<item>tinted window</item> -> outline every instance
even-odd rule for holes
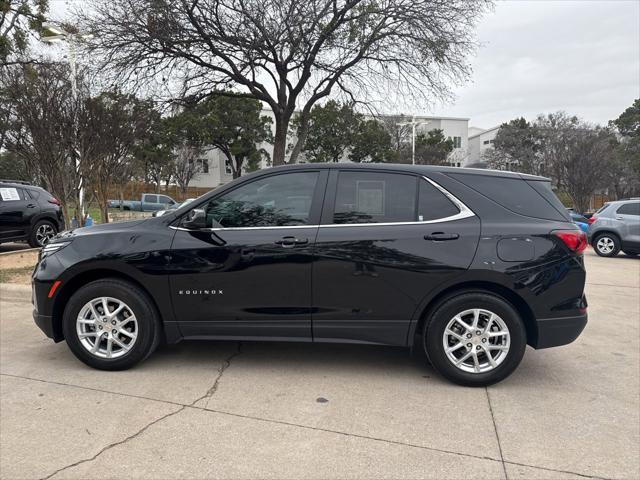
[[[145,195],[144,198],[144,202],[149,203],[158,203],[158,199],[157,195]]]
[[[346,172],[339,173],[338,179],[333,222],[338,224],[353,223],[374,223],[407,222],[416,220],[416,177],[410,175],[370,172]]]
[[[270,226],[304,225],[309,223],[309,218],[313,196],[318,176],[318,172],[300,172],[271,176],[254,181],[240,187],[209,202],[205,207],[208,228],[214,226],[214,221],[225,227],[247,227]]]
[[[640,202],[636,203],[631,203],[625,204],[621,206],[617,209],[617,214],[626,215],[633,215],[640,216]]]
[[[0,196],[0,201],[13,201],[26,200],[30,199],[30,198],[24,189],[15,187],[1,187]]]
[[[460,181],[506,208],[516,213],[530,217],[564,221],[571,220],[567,212],[550,188],[549,182],[539,181],[527,181],[517,178],[502,177],[485,175],[451,174],[452,177]]]
[[[422,221],[433,220],[452,216],[458,214],[459,210],[444,194],[431,184],[425,180],[420,180],[420,185],[418,209],[418,221]]]
[[[159,196],[159,203],[166,204],[172,203],[171,202],[171,200],[167,197],[163,196]]]

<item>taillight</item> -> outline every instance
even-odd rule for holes
[[[48,199],[48,201],[49,203],[54,204],[59,206],[61,205],[59,200],[55,198],[52,197]]]
[[[597,217],[594,215],[593,215],[589,218],[588,219],[588,225],[590,225],[594,223],[596,221]]]
[[[557,230],[552,232],[552,234],[559,238],[569,249],[577,254],[582,253],[586,249],[587,245],[587,239],[586,235],[583,231],[579,230]]]

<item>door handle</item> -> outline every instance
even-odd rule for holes
[[[454,240],[459,238],[459,234],[455,233],[433,232],[432,234],[424,235],[424,239],[426,240],[437,241],[441,241]]]
[[[280,245],[283,247],[288,248],[298,245],[306,244],[308,243],[308,239],[299,239],[295,237],[291,236],[286,236],[279,240],[275,241],[275,244]]]
[[[29,203],[31,204],[27,204],[27,208],[35,208],[36,206],[35,204]]]

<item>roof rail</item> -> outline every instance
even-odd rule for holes
[[[10,183],[26,185],[31,185],[31,183],[27,181],[19,180],[4,179],[0,179],[0,182],[5,183]]]

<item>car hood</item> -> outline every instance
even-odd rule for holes
[[[124,231],[140,225],[149,220],[147,219],[142,219],[140,220],[136,220],[124,222],[101,224],[78,228],[60,233],[55,238],[55,240],[60,240],[71,239],[80,236],[84,236],[109,232]]]

